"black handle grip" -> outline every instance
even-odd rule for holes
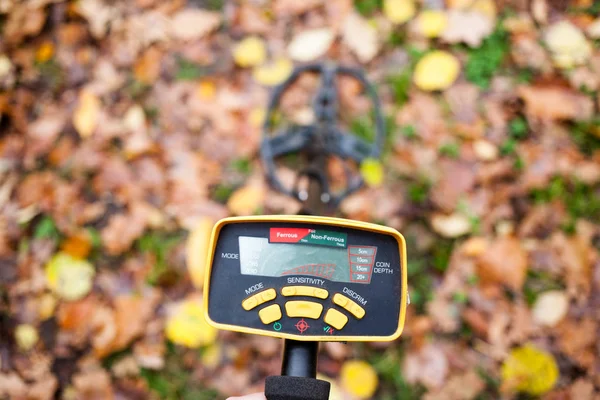
[[[325,381],[313,378],[289,376],[271,376],[266,378],[265,391],[265,396],[267,400],[328,400],[330,391],[330,383]]]

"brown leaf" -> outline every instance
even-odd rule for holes
[[[473,188],[476,176],[474,168],[465,163],[453,161],[441,161],[440,170],[443,174],[440,180],[434,186],[431,191],[431,198],[443,211],[451,212],[455,211],[461,198]]]
[[[424,346],[419,351],[410,351],[405,358],[403,368],[404,376],[407,382],[414,384],[419,383],[430,389],[440,388],[443,385],[448,373],[448,360],[442,348],[439,344],[431,343]]]
[[[199,9],[185,9],[174,15],[172,21],[172,33],[174,37],[179,40],[199,40],[216,29],[217,29],[221,22],[221,15],[215,12],[211,12]]]
[[[520,86],[517,91],[520,97],[524,100],[526,107],[526,111],[529,116],[543,120],[553,121],[558,120],[585,120],[592,117],[594,110],[594,105],[592,99],[571,89],[560,86]]]
[[[120,254],[129,249],[134,241],[141,236],[146,228],[148,221],[148,215],[147,211],[139,207],[133,207],[131,212],[116,215],[110,218],[108,225],[101,231],[102,242],[109,254]]]
[[[520,290],[525,282],[528,262],[527,254],[521,245],[520,241],[512,237],[501,237],[492,242],[488,249],[478,260],[478,274],[481,279],[482,283],[498,283],[503,284],[515,290]]]
[[[475,398],[486,386],[484,381],[480,377],[478,373],[474,370],[470,370],[464,373],[452,376],[444,386],[439,391],[429,392],[422,398],[425,400],[453,400],[457,399],[464,400],[470,400]]]
[[[471,47],[479,47],[485,38],[491,34],[494,28],[494,21],[490,18],[481,13],[474,11],[450,10],[448,13],[448,25],[441,37],[445,41],[449,43],[458,43],[463,42],[467,44]]]
[[[366,20],[357,13],[352,13],[346,17],[342,31],[342,40],[358,58],[360,62],[365,63],[371,61],[375,56],[379,50],[379,44],[377,34],[377,32],[373,26]]]
[[[143,53],[136,62],[134,66],[134,75],[137,80],[143,83],[150,84],[154,83],[160,74],[162,54],[156,47],[151,47]]]

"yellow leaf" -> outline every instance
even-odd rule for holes
[[[266,115],[266,112],[264,108],[255,108],[250,111],[248,118],[251,125],[255,127],[261,127],[264,123]]]
[[[206,348],[202,353],[201,357],[202,365],[205,367],[213,369],[218,367],[221,362],[223,353],[222,348],[219,343],[213,343]]]
[[[503,384],[508,390],[524,392],[533,395],[540,395],[552,389],[558,380],[559,372],[555,359],[552,355],[531,345],[525,345],[525,346],[514,349],[503,363],[501,371]]]
[[[196,92],[199,98],[205,100],[211,100],[215,97],[216,93],[216,86],[214,82],[206,80],[202,80],[199,84]]]
[[[342,388],[350,394],[361,399],[372,398],[378,386],[378,377],[373,367],[365,361],[359,360],[351,360],[353,361],[348,361],[343,364],[340,375]]]
[[[264,199],[264,188],[257,185],[248,185],[238,189],[232,194],[227,203],[229,210],[236,215],[248,215],[252,214],[262,206]]]
[[[39,298],[38,303],[38,316],[42,321],[52,317],[56,308],[57,303],[57,299],[53,294],[49,293],[45,293]]]
[[[53,57],[54,53],[54,46],[52,42],[45,42],[37,49],[36,54],[36,61],[40,63],[44,63],[48,61]]]
[[[21,324],[16,327],[14,333],[16,342],[19,348],[24,351],[28,351],[35,346],[39,339],[39,335],[37,329],[31,325],[27,324]]]
[[[80,94],[78,104],[73,116],[73,124],[76,129],[82,138],[90,137],[96,128],[99,120],[101,104],[96,95],[88,90],[84,89]]]
[[[493,21],[496,19],[497,13],[497,8],[496,3],[492,0],[476,0],[473,4],[470,9],[482,13]]]
[[[375,187],[379,186],[383,183],[384,175],[383,166],[379,160],[372,158],[367,158],[361,163],[360,167],[360,171],[363,178],[365,182],[368,186]]]
[[[209,242],[213,226],[213,220],[207,217],[201,219],[190,234],[186,244],[186,254],[188,271],[195,287],[201,289],[203,288],[205,275],[206,263],[209,248]]]
[[[135,63],[133,70],[135,79],[140,82],[147,84],[151,84],[154,83],[160,74],[162,53],[157,48],[151,47],[142,54]]]
[[[264,40],[256,36],[248,36],[236,45],[233,51],[233,56],[235,63],[241,67],[252,67],[264,63],[266,56],[266,48]]]
[[[460,70],[460,64],[457,58],[453,55],[445,51],[435,50],[424,56],[416,65],[413,79],[416,85],[422,90],[428,91],[441,90],[445,89],[451,86],[458,77]]]
[[[205,320],[202,308],[202,299],[194,296],[176,305],[174,311],[167,321],[165,329],[167,338],[174,343],[192,348],[196,348],[214,343],[217,335],[216,329],[209,325]]]
[[[545,41],[552,54],[553,61],[556,66],[564,69],[573,67],[585,63],[591,57],[592,51],[592,47],[585,37],[582,31],[577,27],[568,21],[560,21],[550,26],[545,34]]]
[[[428,38],[434,38],[439,37],[446,28],[448,23],[448,19],[446,14],[442,11],[436,10],[426,10],[421,12],[418,16],[416,21],[418,30],[422,35]]]
[[[45,267],[45,273],[48,286],[60,297],[69,301],[81,299],[88,294],[92,287],[93,279],[95,271],[92,265],[86,260],[76,258],[64,252],[59,252],[51,258]]]
[[[293,68],[292,62],[286,58],[279,58],[273,62],[267,63],[257,67],[254,69],[253,74],[254,79],[261,84],[267,86],[274,86],[280,84],[288,78],[292,72]]]
[[[386,17],[392,22],[397,24],[401,24],[406,22],[414,16],[416,11],[414,1],[412,0],[384,0],[383,11]]]
[[[293,38],[288,47],[288,55],[294,60],[304,62],[312,61],[324,55],[330,48],[335,38],[335,36],[332,30],[327,28],[308,30],[298,34]]]

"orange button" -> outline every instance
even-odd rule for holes
[[[242,307],[247,311],[251,310],[259,305],[272,300],[276,298],[276,290],[271,288],[255,294],[249,297],[242,302]]]
[[[316,297],[322,299],[326,299],[330,293],[325,289],[312,287],[310,286],[287,286],[282,288],[281,293],[282,295],[287,297],[292,296],[305,296]]]
[[[280,319],[281,319],[282,315],[280,305],[274,304],[259,310],[259,316],[261,320],[264,324],[269,324]]]
[[[330,308],[327,312],[323,320],[328,324],[339,330],[345,326],[348,321],[348,317],[342,313],[332,308]]]
[[[333,298],[333,302],[351,313],[358,319],[362,319],[366,313],[364,309],[355,302],[347,297],[342,295],[343,294],[336,293]]]
[[[322,313],[323,307],[321,304],[315,302],[303,301],[289,301],[285,303],[286,313],[289,317],[303,317],[315,319],[318,319]]]

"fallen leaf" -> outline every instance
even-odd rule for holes
[[[334,32],[327,28],[308,30],[300,33],[294,36],[288,47],[288,54],[292,60],[304,62],[312,61],[324,55],[331,46],[335,38]]]
[[[581,30],[569,21],[563,20],[549,26],[544,35],[544,40],[550,50],[554,64],[558,67],[564,69],[585,63],[590,57],[592,53],[592,47],[585,37]]]
[[[479,12],[488,17],[490,20],[495,21],[497,14],[497,6],[495,0],[475,0],[475,2],[470,6],[470,10]]]
[[[39,63],[44,63],[48,61],[53,57],[54,53],[54,46],[52,42],[46,42],[42,43],[38,49],[36,51],[36,61]]]
[[[174,343],[188,347],[193,348],[209,345],[215,342],[217,331],[205,321],[202,305],[202,299],[198,297],[192,297],[174,305],[174,308],[170,316],[167,320],[165,330],[167,338]]]
[[[93,278],[95,274],[94,266],[85,260],[76,258],[66,253],[60,252],[51,258],[45,267],[45,274],[48,285],[57,295],[66,300],[72,301],[80,299],[86,296],[92,288]]]
[[[272,62],[264,64],[255,68],[253,74],[254,79],[259,83],[266,86],[274,86],[282,83],[291,75],[293,68],[293,64],[288,58],[279,58]]]
[[[217,90],[215,83],[211,81],[207,80],[202,80],[198,85],[197,92],[198,97],[204,100],[211,100],[215,98]]]
[[[532,117],[550,121],[561,120],[586,120],[591,118],[594,113],[594,107],[593,100],[585,95],[568,88],[560,86],[520,86],[517,91],[518,95],[524,100],[526,108],[527,115]]]
[[[384,172],[382,164],[378,159],[368,158],[363,160],[360,166],[360,172],[363,179],[368,186],[372,187],[376,187],[380,186],[383,182],[384,178]]]
[[[533,320],[537,323],[541,325],[552,327],[559,323],[567,314],[569,305],[569,300],[567,294],[563,291],[548,291],[539,295],[534,304],[532,311]]]
[[[211,218],[203,217],[199,221],[190,234],[187,240],[186,247],[186,254],[187,266],[192,282],[197,289],[202,289],[204,285],[207,258],[209,249],[209,243],[214,222]]]
[[[134,75],[137,81],[147,84],[151,84],[155,82],[160,73],[162,54],[156,47],[150,47],[139,57],[135,64],[133,69]]]
[[[426,393],[423,397],[423,400],[448,400],[452,399],[469,400],[476,398],[479,393],[485,389],[486,384],[475,370],[470,370],[465,373],[452,376],[440,390]]]
[[[526,345],[512,350],[510,354],[503,364],[501,369],[503,385],[503,390],[524,392],[533,395],[540,395],[547,392],[553,388],[557,381],[559,376],[559,372],[558,367],[554,358],[551,354],[537,348],[532,345]]]
[[[598,18],[586,28],[586,31],[589,37],[595,39],[599,39],[600,37],[600,18]]]
[[[416,14],[415,4],[413,0],[384,0],[383,7],[383,11],[385,16],[392,22],[396,24],[401,24],[406,22],[412,18]]]
[[[431,222],[433,229],[438,233],[444,237],[450,238],[454,238],[462,236],[470,232],[472,227],[471,223],[468,217],[460,213],[454,213],[449,215],[441,214],[436,214],[432,217]]]
[[[478,275],[483,283],[499,283],[504,284],[514,290],[520,290],[524,284],[526,276],[528,263],[527,255],[518,239],[511,237],[500,237],[493,241],[482,256],[478,259]]]
[[[172,33],[175,39],[188,41],[201,39],[218,28],[221,22],[221,14],[216,12],[211,12],[200,9],[191,8],[187,8],[175,14],[172,19]]]
[[[19,324],[15,329],[14,336],[17,344],[19,348],[23,351],[28,351],[33,348],[39,339],[39,335],[37,329],[33,326],[29,324]]]
[[[362,63],[366,63],[372,60],[378,52],[380,46],[377,35],[376,29],[366,20],[357,13],[351,13],[346,18],[342,30],[342,40],[357,57]]]
[[[243,39],[243,40],[236,44],[233,50],[233,58],[236,64],[241,67],[253,67],[264,63],[267,54],[266,47],[264,40],[257,36],[250,36]]]
[[[95,94],[85,89],[83,89],[80,93],[77,107],[74,112],[73,119],[73,125],[82,138],[88,138],[94,133],[99,121],[101,104],[100,101]]]
[[[485,140],[478,140],[473,143],[473,149],[477,158],[483,161],[492,161],[497,159],[499,155],[499,150],[497,146],[490,142]]]
[[[236,215],[250,215],[254,213],[263,205],[265,195],[264,190],[265,189],[258,185],[247,185],[236,190],[230,197],[227,202],[227,206],[232,213]]]
[[[460,70],[460,64],[457,58],[453,55],[445,51],[435,50],[424,56],[416,65],[413,79],[417,87],[425,91],[443,90],[451,86],[458,77]]]
[[[414,384],[419,383],[430,389],[440,388],[443,384],[447,376],[449,367],[447,356],[439,345],[432,343],[428,343],[419,349],[410,351],[406,355],[404,360],[403,371],[404,376],[407,382]]]
[[[12,64],[10,60],[6,55],[2,54],[1,56],[0,54],[0,78],[3,78],[9,74],[12,68]]]
[[[61,250],[67,254],[73,257],[81,259],[85,259],[88,255],[92,246],[89,235],[82,233],[68,237],[61,245]]]
[[[416,30],[425,37],[430,38],[437,38],[444,32],[448,24],[448,17],[444,11],[436,10],[423,10],[417,17],[415,23]]]
[[[448,13],[448,24],[440,38],[447,43],[465,43],[471,47],[478,47],[482,44],[483,40],[493,32],[494,26],[494,21],[482,13],[475,11],[450,10]]]
[[[365,399],[372,398],[378,386],[378,378],[375,370],[368,362],[361,360],[352,360],[346,362],[343,364],[340,372],[341,388],[353,396],[360,399]]]

